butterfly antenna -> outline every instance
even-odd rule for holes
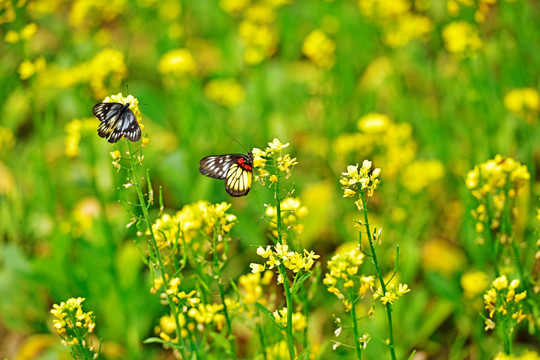
[[[243,147],[246,151],[246,152],[250,152],[250,150],[248,150],[241,142],[240,143],[237,139],[233,138],[232,139]]]

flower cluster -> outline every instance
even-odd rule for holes
[[[306,318],[303,313],[298,312],[292,313],[292,325],[293,331],[298,332],[303,330],[307,327],[307,323]],[[274,311],[273,315],[276,322],[285,328],[287,325],[287,316],[288,310],[285,306],[284,308]]]
[[[507,234],[501,234],[501,224],[503,213],[507,207],[507,202],[518,195],[520,188],[531,178],[526,166],[511,158],[505,158],[500,155],[496,155],[494,159],[488,161],[477,166],[467,174],[466,185],[470,190],[473,196],[477,199],[479,204],[472,213],[477,222],[476,225],[476,230],[480,237],[479,241],[483,241],[482,235],[487,228],[493,232],[501,242],[505,242]]]
[[[168,79],[172,77],[180,78],[187,75],[192,74],[197,70],[197,65],[190,51],[183,48],[171,50],[161,56],[158,65],[158,71],[164,76],[164,80]]]
[[[92,333],[95,327],[94,317],[92,312],[84,312],[82,308],[82,303],[86,300],[83,298],[70,298],[65,302],[61,302],[60,305],[54,304],[51,312],[54,316],[53,325],[57,332],[61,336],[63,345],[79,345],[87,349],[87,345],[84,339],[89,333]],[[92,350],[90,346],[89,350]]]
[[[152,228],[159,249],[163,252],[170,251],[170,255],[180,253],[184,245],[190,245],[191,248],[196,251],[200,249],[201,244],[192,242],[201,233],[211,236],[216,232],[219,240],[223,240],[223,237],[230,232],[237,219],[235,215],[228,212],[231,206],[231,204],[225,202],[214,204],[202,200],[195,203],[185,206],[174,215],[164,214],[153,223]]]
[[[526,291],[516,293],[516,289],[520,286],[520,281],[516,278],[509,283],[504,274],[494,280],[489,288],[484,295],[484,301],[486,310],[488,310],[488,317],[485,321],[485,330],[487,331],[495,328],[497,322],[501,322],[504,333],[512,333],[516,325],[526,318],[526,314],[523,312],[521,300],[525,299],[527,295]]]
[[[358,194],[360,198],[355,203],[359,211],[364,209],[363,197],[367,195],[368,198],[372,197],[374,192],[378,187],[380,181],[378,178],[381,172],[380,168],[376,168],[371,172],[372,162],[364,159],[362,166],[359,170],[357,165],[349,165],[347,168],[347,172],[342,173],[342,176],[340,182],[344,191],[344,197],[353,197]]]
[[[298,221],[307,215],[308,211],[306,207],[302,205],[301,201],[297,198],[288,197],[280,201],[281,219],[282,225],[291,230],[297,234],[303,233],[304,225]],[[277,207],[276,207],[270,205],[266,207],[265,215],[270,219],[270,226],[272,230],[272,234],[277,238]]]
[[[475,55],[477,51],[483,47],[483,43],[480,37],[477,29],[474,25],[464,21],[455,21],[447,25],[443,30],[442,37],[443,35],[444,44],[446,48],[450,53],[463,57],[469,57]]]
[[[540,360],[540,356],[537,352],[530,350],[526,350],[520,355],[513,354],[513,355],[506,354],[502,353],[497,354],[493,360]]]
[[[336,60],[335,55],[336,43],[320,30],[314,30],[306,38],[302,46],[302,52],[319,67],[327,69],[331,68],[334,64]]]
[[[78,156],[80,152],[79,145],[82,134],[90,132],[95,132],[95,118],[88,118],[86,119],[75,119],[70,122],[66,124],[65,129],[66,134],[65,143],[65,153],[67,157],[73,158]]]
[[[267,269],[279,268],[280,265],[284,265],[285,268],[297,273],[300,271],[309,271],[313,266],[315,262],[320,256],[315,254],[313,251],[309,252],[305,249],[303,254],[298,253],[293,251],[289,251],[288,245],[278,243],[273,247],[269,245],[266,249],[261,246],[257,250],[257,254],[267,260],[264,264],[252,263],[250,265],[253,273],[263,272]],[[278,283],[283,283],[284,279],[280,273],[278,276]]]
[[[115,49],[105,48],[88,61],[66,69],[52,66],[42,69],[39,73],[38,81],[41,88],[67,88],[80,83],[88,83],[90,86],[96,98],[103,98],[107,93],[109,88],[116,88],[120,85],[122,80],[127,76],[128,72],[123,53]]]
[[[266,301],[263,294],[263,285],[269,285],[273,277],[273,272],[267,269],[261,277],[261,272],[251,273],[240,276],[238,282],[238,286],[242,301],[245,305],[249,306],[253,305],[258,302],[264,305]]]
[[[460,281],[461,287],[463,288],[464,296],[468,302],[474,299],[485,291],[489,284],[489,280],[488,276],[485,272],[479,271],[470,271],[463,274]]]
[[[362,298],[367,291],[373,288],[375,280],[374,276],[364,276],[359,273],[359,267],[363,264],[364,254],[356,247],[352,248],[348,245],[337,251],[335,255],[329,260],[327,265],[328,271],[325,275],[323,282],[327,287],[328,291],[338,297],[344,303],[346,311],[350,311],[353,305],[349,295],[353,293],[355,299],[359,293]]]
[[[335,139],[333,146],[336,157],[336,162],[339,166],[343,166],[360,155],[371,159],[382,168],[385,168],[385,178],[394,179],[402,172],[403,167],[413,161],[416,155],[417,144],[412,137],[412,126],[408,123],[394,123],[387,115],[376,113],[370,113],[358,119],[357,126],[359,132],[342,134]]]
[[[401,175],[402,183],[406,189],[413,193],[418,194],[431,186],[443,180],[445,173],[445,169],[443,165],[439,160],[434,159],[432,160],[417,160],[410,163],[405,166]]]
[[[163,276],[155,279],[151,292],[156,293],[163,288],[160,294],[161,300],[165,303],[172,303],[176,309],[182,309],[182,313],[178,313],[178,323],[181,329],[181,337],[188,337],[188,332],[197,329],[202,330],[212,324],[218,332],[222,329],[226,319],[223,311],[225,306],[220,303],[203,303],[201,296],[196,290],[191,290],[187,292],[181,289],[181,281],[179,277],[174,277],[170,279],[168,275]],[[171,339],[171,335],[176,332],[177,326],[173,315],[166,315],[160,319],[160,326],[156,328],[156,332],[163,340],[177,342],[178,338]],[[225,302],[229,309],[236,308],[240,305],[225,297]]]
[[[265,187],[267,179],[270,183],[269,186],[276,184],[282,175],[286,179],[288,179],[294,167],[297,163],[296,158],[291,158],[289,154],[282,154],[282,149],[286,148],[290,143],[283,144],[275,137],[273,141],[268,143],[268,147],[263,150],[256,148],[253,149],[253,165],[258,171],[257,180]],[[268,168],[273,171],[273,173],[269,172]]]
[[[427,40],[433,28],[433,24],[430,18],[423,13],[427,10],[427,6],[415,3],[414,8],[409,0],[396,0],[392,1],[376,0],[358,0],[359,9],[362,15],[381,29],[383,36],[383,40],[386,45],[392,47],[402,47],[406,45],[411,41],[416,39]],[[422,4],[428,4],[427,2]]]
[[[383,293],[382,287],[378,287],[373,296],[374,299],[379,299],[383,305],[390,304],[394,304],[395,301],[399,299],[399,297],[411,291],[407,284],[398,283],[397,287],[394,283],[391,283],[386,286],[386,292]]]
[[[513,89],[506,94],[504,98],[504,104],[507,110],[508,110],[518,117],[523,119],[529,123],[535,124],[538,120],[538,114],[540,111],[540,94],[535,88],[520,88],[518,89]]]
[[[210,100],[214,101],[219,104],[228,107],[233,107],[237,105],[243,101],[245,97],[245,91],[243,86],[235,79],[216,79],[208,82],[205,86],[204,90],[205,94]]]
[[[257,65],[276,52],[278,45],[278,34],[275,29],[276,9],[286,4],[290,0],[265,1],[255,2],[240,0],[220,0],[220,7],[233,16],[241,18],[238,27],[238,32],[244,45],[244,61],[251,65]]]
[[[470,8],[475,7],[474,12],[474,18],[477,23],[482,23],[485,21],[486,17],[490,11],[491,7],[496,4],[496,0],[480,0],[476,1],[466,0],[447,0],[447,10],[449,15],[454,16],[458,16],[463,8],[465,12],[469,12]]]

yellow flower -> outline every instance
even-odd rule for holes
[[[79,343],[77,336],[79,333],[84,340],[87,334],[92,333],[95,327],[94,317],[92,312],[84,312],[82,308],[82,303],[86,300],[83,298],[78,298],[70,298],[65,302],[61,302],[60,305],[54,304],[53,308],[50,312],[54,315],[53,326],[62,338],[62,343],[65,345],[74,345]],[[87,344],[83,343],[83,347],[88,347]]]
[[[186,49],[177,49],[166,52],[159,61],[158,66],[158,71],[163,75],[171,75],[182,76],[188,74],[194,73],[197,68],[195,61],[191,53]]]
[[[449,24],[443,30],[443,34],[444,44],[447,50],[452,53],[463,56],[468,56],[474,53],[484,46],[475,26],[464,21],[457,21]]]
[[[498,314],[497,321],[503,321],[508,328],[508,331],[514,331],[514,327],[528,316],[523,311],[523,306],[521,302],[526,296],[526,291],[518,294],[515,293],[516,288],[519,287],[520,281],[517,279],[512,280],[509,285],[506,275],[502,275],[494,280],[490,288],[484,293],[484,301],[486,310],[488,310],[488,317],[485,322],[485,331],[495,328],[495,315]]]
[[[24,60],[20,65],[18,69],[19,75],[22,80],[25,80],[29,78],[33,75],[44,70],[46,66],[45,57],[41,56],[33,62],[29,60]]]
[[[279,151],[289,146],[289,143],[283,144],[281,143],[279,139],[275,138],[274,137],[273,141],[268,143],[268,146],[271,151]]]
[[[220,0],[219,3],[220,8],[225,11],[232,14],[238,14],[248,6],[250,2],[250,0]]]
[[[336,59],[335,57],[336,43],[320,30],[314,30],[306,38],[302,46],[302,52],[318,66],[327,69],[331,68],[335,63]]]
[[[534,124],[538,121],[538,112],[540,112],[540,96],[537,90],[533,88],[522,88],[518,89],[513,89],[506,94],[504,98],[504,104],[507,109],[515,115],[523,119],[529,123]]]
[[[460,283],[464,291],[465,298],[470,299],[474,298],[485,291],[489,284],[488,276],[485,272],[479,271],[471,271],[462,275]]]
[[[357,192],[361,197],[365,193],[367,197],[372,197],[373,193],[377,189],[380,182],[378,178],[381,172],[380,168],[376,168],[371,172],[372,162],[365,159],[360,169],[358,169],[358,165],[354,166],[350,164],[347,168],[347,172],[343,172],[340,182],[344,190],[344,197],[353,197]]]
[[[211,81],[207,83],[204,89],[206,96],[210,99],[221,105],[229,107],[233,107],[237,105],[244,100],[245,96],[245,91],[243,87],[239,82],[234,79],[217,79]]]
[[[391,122],[387,115],[375,113],[371,113],[364,116],[359,119],[357,125],[358,129],[365,133],[378,134],[382,133],[388,129]]]

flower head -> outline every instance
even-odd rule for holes
[[[84,339],[88,333],[92,333],[95,327],[94,317],[92,312],[84,312],[82,308],[82,303],[86,300],[83,298],[70,298],[65,302],[61,302],[60,305],[54,304],[51,312],[54,316],[53,322],[53,326],[61,337],[64,345],[74,345],[79,344],[79,337]],[[86,348],[88,345],[84,343],[80,345]]]

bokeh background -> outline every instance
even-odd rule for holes
[[[131,218],[119,202],[124,176],[111,165],[113,146],[97,136],[98,120],[92,116],[92,105],[115,93],[131,94],[139,99],[145,134],[150,140],[143,153],[156,191],[162,189],[165,211],[173,212],[196,200],[229,201],[239,220],[232,233],[238,238],[227,271],[232,279],[249,272],[249,263],[257,260],[255,246],[267,244],[268,222],[261,216],[272,192],[256,183],[248,196],[231,200],[221,182],[199,175],[199,160],[206,155],[244,152],[254,147],[264,148],[275,137],[290,144],[286,151],[299,160],[289,184],[307,209],[302,236],[304,248],[320,253],[322,267],[340,244],[359,239],[352,220],[359,216],[351,199],[343,199],[338,180],[347,165],[370,159],[381,169],[382,184],[371,204],[371,222],[383,231],[382,258],[387,269],[392,269],[396,244],[400,246],[399,278],[413,289],[395,305],[395,332],[398,355],[418,349],[417,358],[492,359],[500,347],[497,338],[483,330],[482,293],[494,277],[484,248],[479,244],[470,212],[475,205],[464,181],[468,171],[498,154],[514,158],[527,166],[532,177],[524,192],[517,226],[526,256],[524,266],[532,269],[537,228],[540,96],[540,4],[533,0],[334,0],[173,0],[38,0],[2,0],[0,10],[0,357],[19,359],[53,359],[70,357],[51,328],[51,305],[76,296],[86,297],[85,308],[95,312],[99,337],[107,344],[107,358],[162,359],[172,355],[156,345],[142,345],[166,310],[150,292],[151,280],[141,256],[144,238],[126,226]],[[322,359],[352,356],[347,350],[331,351],[334,326],[331,314],[343,314],[343,306],[321,285],[313,302],[311,330]],[[384,339],[387,326],[381,309],[379,318],[361,323],[365,330]],[[522,328],[516,339],[517,348],[538,349],[538,341]],[[371,341],[365,358],[378,360],[386,351],[380,341]]]

